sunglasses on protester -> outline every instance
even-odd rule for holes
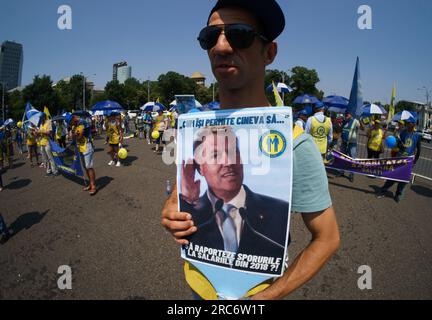
[[[240,49],[245,49],[250,47],[253,43],[255,37],[259,37],[261,39],[265,42],[270,42],[267,38],[261,34],[255,31],[252,26],[245,24],[222,24],[220,25],[216,25],[208,26],[202,29],[197,39],[199,40],[201,46],[204,50],[208,50],[214,47],[216,44],[222,31],[223,31],[229,43],[233,48]]]

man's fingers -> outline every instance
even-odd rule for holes
[[[188,245],[189,243],[189,241],[185,239],[174,239],[178,244],[183,245]]]
[[[191,220],[192,218],[191,214],[186,212],[180,212],[172,210],[164,210],[163,214],[163,218],[166,219],[174,221],[182,221]]]
[[[186,237],[196,232],[197,230],[198,229],[194,226],[185,231],[182,231],[174,232],[173,235],[177,240],[181,240]]]
[[[162,224],[172,233],[185,231],[194,226],[194,224],[192,220],[183,221],[163,219]]]

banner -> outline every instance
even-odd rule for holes
[[[58,169],[68,174],[74,175],[76,176],[83,177],[84,173],[81,165],[80,156],[76,143],[74,142],[64,149],[57,145],[54,141],[50,140],[51,149],[55,163]]]
[[[193,262],[199,262],[219,268],[221,275],[227,269],[243,273],[273,276],[281,276],[287,251],[292,181],[292,117],[291,108],[283,107],[266,107],[264,108],[247,108],[240,110],[225,110],[186,114],[179,117],[179,129],[177,143],[177,176],[179,211],[190,213],[198,231],[189,237],[190,244],[182,247],[182,257]]]
[[[400,182],[410,182],[411,174],[414,162],[414,156],[408,157],[374,159],[354,159],[338,151],[333,150],[326,158],[324,161],[326,168],[333,169],[342,170],[359,174],[378,177],[383,179],[392,180]]]

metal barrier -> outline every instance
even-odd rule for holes
[[[432,143],[422,142],[421,151],[420,157],[413,169],[412,176],[412,183],[414,183],[415,178],[418,177],[432,181]],[[357,158],[362,159],[367,159],[367,143],[368,139],[365,131],[359,131],[357,151]],[[382,158],[391,158],[391,150],[385,146],[384,152],[379,156]],[[341,143],[339,140],[338,144],[339,148]]]

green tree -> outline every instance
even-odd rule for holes
[[[90,106],[93,106],[99,102],[103,101],[108,100],[106,96],[105,92],[101,92],[99,93],[94,93],[92,94],[90,102]]]
[[[37,75],[33,78],[33,83],[25,87],[23,91],[23,98],[24,102],[30,102],[34,106],[42,111],[46,105],[49,109],[51,114],[56,114],[59,110],[60,107],[58,93],[52,88],[52,82],[49,76],[45,75],[41,77]]]
[[[213,94],[212,87],[208,88],[204,86],[198,85],[197,85],[195,89],[195,98],[203,105],[204,105],[212,101],[213,101]]]
[[[125,81],[124,86],[126,105],[123,107],[130,110],[137,109],[141,106],[141,99],[143,92],[143,87],[138,80],[134,78],[130,78]]]
[[[402,100],[400,101],[398,101],[395,106],[395,113],[397,113],[403,111],[403,110],[412,111],[416,112],[416,104],[408,101]]]
[[[9,108],[9,117],[10,117],[18,121],[20,121],[22,118],[25,108],[25,104],[22,96],[22,92],[21,92],[17,90],[10,93],[7,96],[7,104]]]
[[[197,86],[194,81],[190,78],[175,72],[171,71],[169,73],[163,74],[158,77],[158,85],[160,96],[161,102],[167,105],[174,99],[176,94],[197,94]]]
[[[124,88],[124,85],[120,84],[117,80],[113,80],[113,81],[108,82],[105,87],[105,94],[107,99],[110,100],[114,101],[125,107],[126,105],[127,100]]]
[[[320,81],[317,71],[314,69],[308,69],[306,67],[298,66],[291,69],[292,73],[289,85],[295,90],[287,96],[290,103],[298,96],[306,94],[313,95],[320,99],[322,99],[324,95],[324,92],[320,91],[316,88],[316,84]]]

